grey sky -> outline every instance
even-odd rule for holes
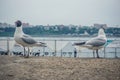
[[[63,24],[67,25],[71,24],[80,25],[87,25],[89,26],[94,24],[95,23],[104,23],[109,25],[107,26],[112,26],[119,25],[120,27],[120,0],[0,0],[0,22],[6,22],[12,24],[18,19],[23,21],[24,22],[28,22],[31,24],[35,25],[40,24],[44,25],[49,24],[55,25],[56,24]]]

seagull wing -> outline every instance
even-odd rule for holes
[[[21,38],[25,43],[30,44],[34,44],[38,42],[34,40],[31,36],[27,35],[23,35]]]
[[[86,45],[99,46],[103,46],[106,42],[106,40],[101,38],[95,37],[97,38],[94,38],[86,42]]]

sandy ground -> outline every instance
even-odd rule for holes
[[[48,57],[34,57],[26,58],[14,56],[15,57],[5,56],[0,56],[0,80],[120,80],[120,59],[90,59],[72,58]]]

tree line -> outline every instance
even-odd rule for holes
[[[52,26],[47,26],[37,25],[39,26],[28,27],[24,27],[23,30],[26,34],[39,37],[40,36],[80,36],[80,34],[84,34],[86,31],[89,35],[93,35],[97,34],[99,29],[95,27],[91,27],[87,26],[80,27],[74,26],[75,27],[63,26],[61,27],[60,25]],[[9,36],[12,37],[14,36],[15,28],[16,27],[8,27],[2,28],[1,26],[0,31],[0,36],[5,37]],[[107,36],[119,36],[120,38],[120,28],[116,27],[109,27],[105,29],[105,34],[106,32]]]

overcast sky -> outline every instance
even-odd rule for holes
[[[120,27],[120,0],[0,0],[0,22],[6,22],[12,24],[17,20],[20,20],[24,22],[29,22],[30,24],[37,25],[39,24],[44,25],[48,24],[52,25],[61,24],[67,25],[71,24],[78,25],[86,25],[90,26],[94,24],[94,23],[98,23],[107,24],[108,26],[112,26],[119,25]]]

